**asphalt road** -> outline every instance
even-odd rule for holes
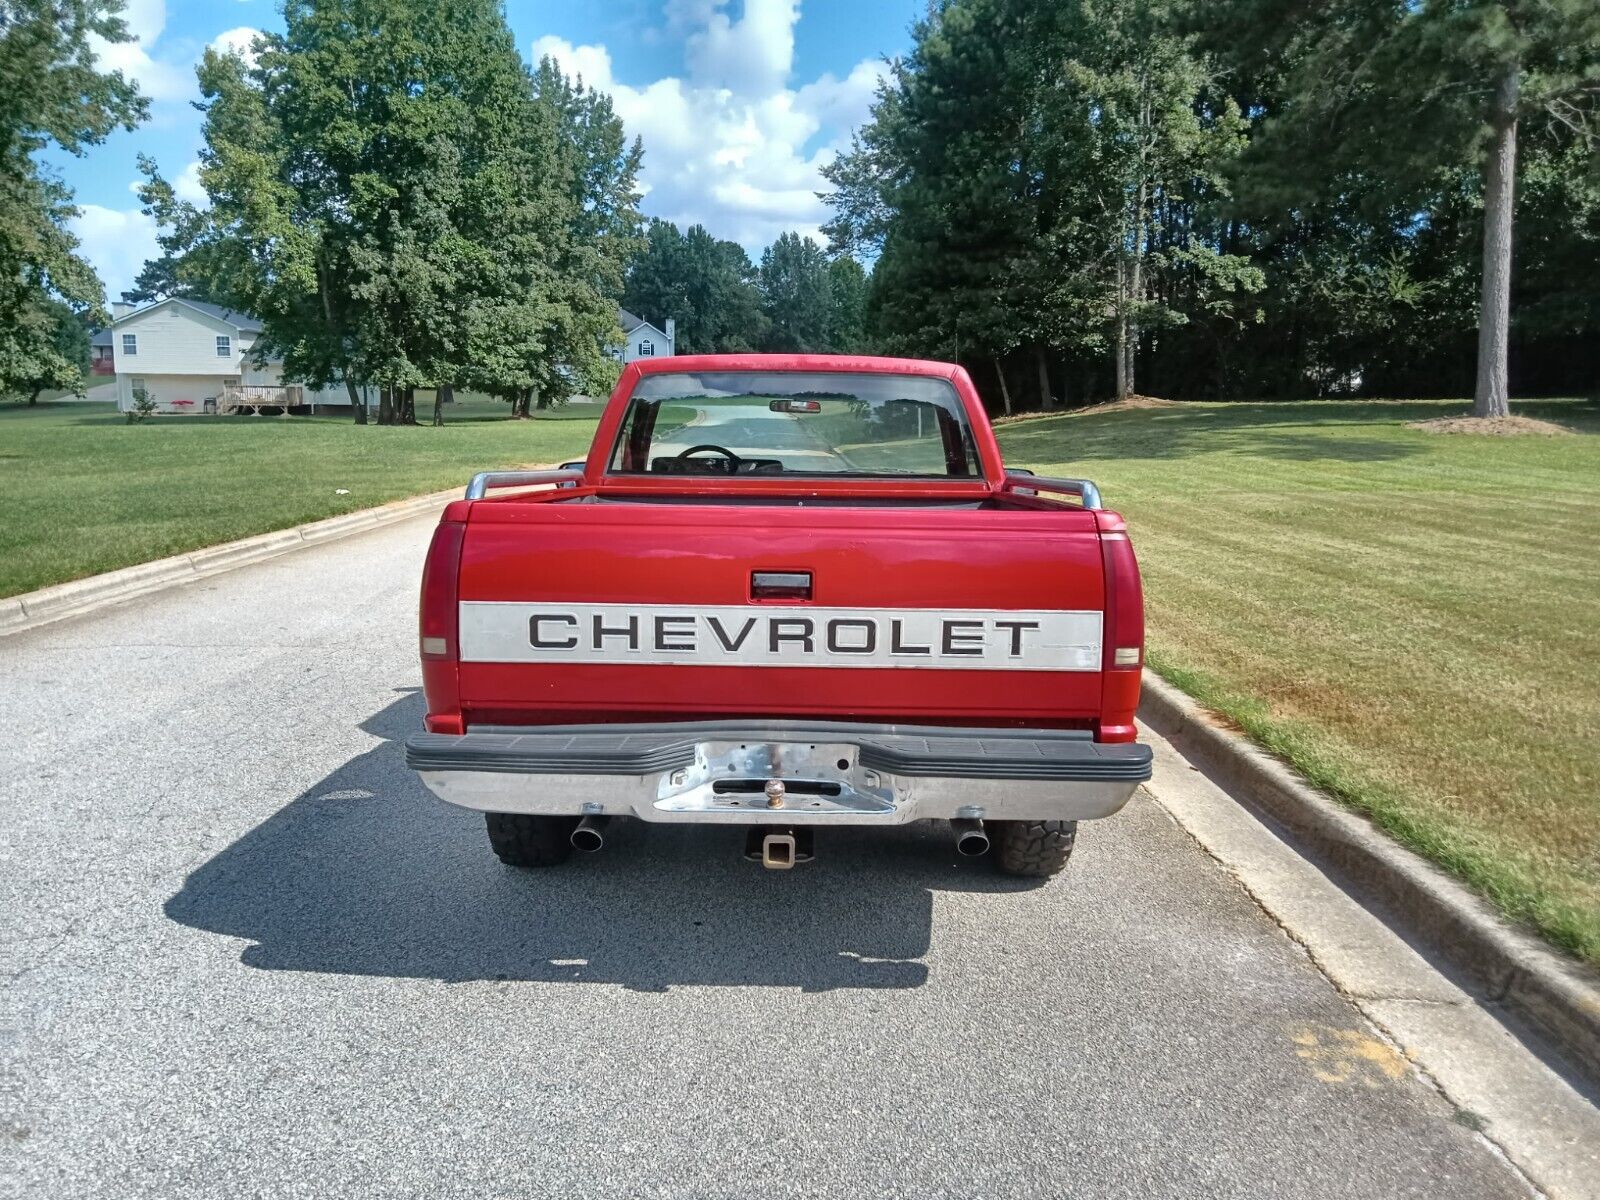
[[[1148,796],[1083,834],[1069,874],[1041,887],[1000,878],[956,856],[946,834],[918,828],[818,837],[818,862],[783,875],[741,861],[739,832],[624,828],[603,853],[549,873],[515,873],[491,857],[479,816],[437,803],[405,771],[398,742],[420,722],[413,626],[417,575],[430,521],[415,521],[292,555],[89,617],[0,640],[0,926],[6,975],[3,1178],[28,1197],[656,1196],[1021,1197],[1510,1197],[1527,1190],[1463,1115],[1387,1046],[1294,941]]]

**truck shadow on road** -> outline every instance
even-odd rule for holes
[[[548,871],[518,871],[500,865],[488,847],[481,816],[435,800],[405,767],[400,743],[423,719],[422,697],[410,693],[361,725],[386,742],[348,762],[189,875],[164,912],[186,926],[251,941],[241,961],[262,969],[441,979],[604,983],[653,992],[680,985],[785,986],[811,990],[918,987],[927,980],[935,892],[946,891],[1018,892],[1037,883],[993,875],[987,864],[959,859],[947,831],[934,827],[819,831],[816,861],[789,872],[768,872],[741,859],[742,829],[648,825],[632,820],[613,825],[605,850]]]

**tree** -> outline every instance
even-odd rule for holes
[[[541,408],[564,400],[573,393],[604,394],[615,384],[620,365],[606,350],[618,342],[617,304],[623,292],[627,267],[642,245],[638,179],[643,147],[637,137],[630,142],[609,97],[564,76],[552,59],[545,58],[533,76],[533,92],[536,102],[551,109],[555,122],[560,177],[566,181],[567,216],[553,261],[551,322],[543,337],[548,349],[546,376],[535,394]]]
[[[829,348],[836,353],[856,354],[865,352],[868,346],[866,331],[866,307],[868,291],[868,277],[860,262],[850,256],[841,256],[830,262],[828,269],[831,306],[828,333]]]
[[[1301,7],[1270,3],[1256,6],[1261,20],[1283,21],[1296,31],[1284,48],[1288,69],[1282,106],[1268,118],[1251,156],[1258,183],[1290,202],[1342,190],[1357,192],[1372,207],[1391,205],[1413,211],[1436,195],[1441,174],[1464,165],[1481,172],[1482,250],[1474,413],[1484,418],[1508,413],[1514,196],[1520,131],[1530,122],[1555,127],[1591,146],[1600,128],[1600,9],[1590,0],[1424,0],[1406,5],[1384,0],[1337,0],[1307,14]]]
[[[63,314],[103,321],[103,287],[90,266],[75,253],[78,243],[66,225],[77,214],[68,188],[41,168],[37,155],[51,144],[78,156],[119,126],[131,130],[147,114],[147,103],[123,75],[98,70],[92,38],[114,44],[130,40],[117,3],[112,0],[9,0],[0,15],[0,139],[0,392],[34,395],[43,387],[77,385],[52,382],[72,377],[71,328]]]
[[[820,246],[814,241],[795,233],[784,233],[763,253],[760,270],[763,311],[770,325],[766,348],[777,351],[809,353],[826,350],[830,344],[830,332],[833,320],[833,304],[828,262]]]
[[[1175,20],[1175,0],[1070,0],[943,0],[915,28],[912,54],[896,65],[853,149],[828,168],[834,217],[824,228],[837,247],[882,247],[870,293],[867,321],[891,348],[948,357],[989,359],[1006,412],[1013,406],[1008,368],[1019,355],[1029,367],[1027,388],[1046,406],[1069,390],[1063,359],[1096,357],[1113,348],[1117,395],[1131,393],[1140,348],[1197,316],[1228,316],[1241,295],[1260,286],[1259,272],[1221,245],[1200,217],[1222,190],[1219,164],[1237,151],[1245,127],[1237,109],[1213,89],[1207,62]]]
[[[1232,99],[1210,91],[1211,68],[1176,21],[1173,4],[1140,0],[1112,0],[1108,3],[1069,3],[1056,6],[1057,24],[1044,44],[1055,48],[1062,81],[1045,95],[1045,127],[1067,142],[1067,160],[1096,162],[1105,190],[1087,202],[1115,218],[1113,333],[1116,355],[1116,397],[1122,400],[1134,391],[1137,355],[1143,334],[1186,324],[1190,309],[1212,302],[1217,294],[1259,290],[1263,282],[1244,259],[1208,244],[1192,230],[1192,207],[1222,187],[1221,165],[1243,149],[1245,124]],[[1152,286],[1154,272],[1175,272],[1190,286]]]
[[[204,269],[197,263],[188,263],[188,257],[167,251],[155,258],[147,260],[130,288],[123,290],[120,299],[125,303],[142,304],[174,297],[211,301]]]
[[[10,337],[0,338],[0,379],[5,393],[26,397],[29,405],[35,404],[41,391],[51,389],[82,393],[90,357],[89,334],[82,317],[60,300],[45,298],[13,315],[17,326]]]
[[[151,163],[143,195],[166,229],[162,245],[201,275],[213,297],[259,315],[265,328],[257,350],[283,355],[285,375],[319,386],[343,379],[359,422],[365,419],[356,384],[364,380],[380,387],[380,421],[415,422],[414,389],[472,383],[525,408],[603,378],[612,367],[601,349],[615,325],[613,304],[635,227],[637,146],[628,149],[607,100],[568,84],[550,65],[528,72],[496,0],[468,0],[442,7],[411,0],[289,0],[283,32],[258,39],[254,63],[208,50],[199,68],[206,113],[200,179],[211,203],[205,208],[180,203]]]
[[[701,224],[681,234],[673,223],[654,220],[647,231],[644,250],[630,267],[623,299],[624,306],[658,323],[669,316],[676,320],[676,351],[684,354],[749,352],[764,344],[767,326],[762,311],[757,271],[740,245],[713,237]]]

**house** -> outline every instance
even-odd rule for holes
[[[304,406],[350,408],[347,390],[342,387],[312,389],[284,379],[281,360],[257,364],[249,354],[263,326],[252,316],[202,301],[174,297],[141,306],[119,303],[113,305],[113,320],[105,334],[110,340],[119,410],[131,410],[136,392],[141,391],[155,401],[157,412],[180,414],[225,411],[234,403],[279,408]]]
[[[92,368],[96,374],[115,374],[118,409],[128,412],[138,391],[155,400],[157,412],[179,414],[293,408],[350,410],[349,395],[342,385],[316,390],[284,378],[281,359],[257,364],[249,353],[263,328],[259,320],[247,314],[202,301],[173,297],[143,305],[114,303],[112,324],[92,337]],[[625,345],[611,351],[625,363],[640,359],[674,354],[675,320],[668,318],[664,330],[620,308],[618,318],[625,335]],[[361,388],[368,405],[374,402],[376,388]]]
[[[666,318],[662,329],[624,309],[619,308],[619,321],[625,336],[625,343],[620,352],[620,358],[625,364],[644,358],[671,356],[675,354],[675,319]]]

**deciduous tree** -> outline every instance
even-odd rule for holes
[[[122,73],[100,70],[91,38],[114,44],[130,40],[116,0],[10,0],[0,7],[0,245],[0,392],[36,395],[40,387],[77,385],[53,381],[79,378],[62,339],[73,340],[61,306],[73,317],[105,320],[103,287],[90,266],[77,253],[78,243],[67,224],[77,214],[69,189],[41,166],[39,154],[51,144],[73,155],[101,142],[117,126],[131,130],[146,116],[146,102]]]

